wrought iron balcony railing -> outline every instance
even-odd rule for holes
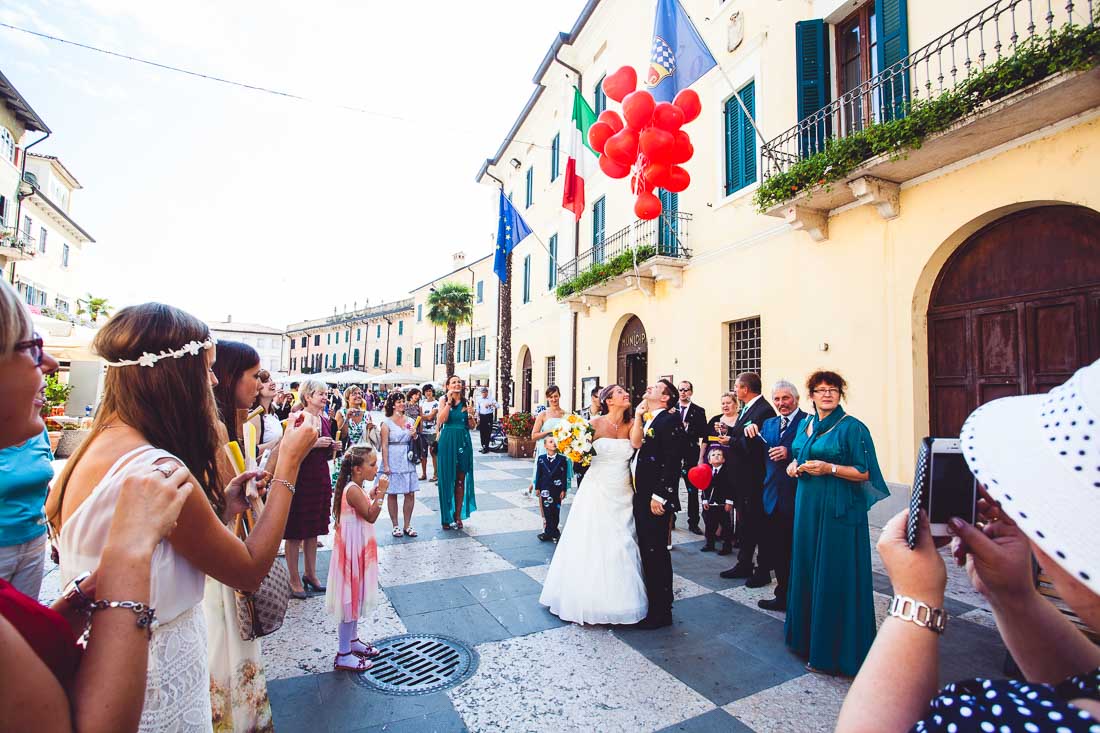
[[[954,89],[971,75],[1014,53],[1021,44],[1031,39],[1053,38],[1056,31],[1070,25],[1091,26],[1095,21],[1095,1],[1077,2],[1069,0],[1062,5],[1052,0],[998,0],[903,59],[878,73],[762,146],[761,155],[764,179],[783,172],[800,160],[822,150],[830,141],[847,137],[871,124],[888,122],[904,117],[912,104],[936,98]]]
[[[36,242],[35,238],[24,232],[15,228],[0,227],[0,247],[6,247],[21,250],[26,254],[33,256],[36,251]]]
[[[558,284],[571,280],[596,265],[609,262],[619,255],[629,252],[632,248],[646,255],[646,259],[653,256],[687,259],[691,257],[691,249],[687,246],[691,213],[677,212],[663,213],[656,220],[638,220],[607,237],[577,258],[560,265],[557,270],[557,280]]]

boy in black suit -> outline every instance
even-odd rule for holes
[[[702,502],[706,543],[700,551],[712,553],[715,549],[715,542],[720,530],[723,546],[718,555],[728,555],[732,553],[732,535],[731,516],[734,503],[734,484],[732,471],[725,467],[725,449],[717,444],[708,448],[707,459],[712,471],[711,482],[707,489],[700,492],[700,498]]]
[[[560,537],[559,525],[561,504],[566,494],[567,461],[563,455],[558,454],[556,442],[552,436],[547,436],[544,440],[546,454],[539,457],[536,465],[535,488],[540,499],[545,525],[544,532],[538,535],[538,540],[557,542]]]

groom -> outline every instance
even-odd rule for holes
[[[685,440],[683,424],[673,408],[676,390],[669,380],[662,379],[647,388],[644,399],[637,409],[630,435],[633,446],[638,446],[633,507],[645,585],[648,599],[648,616],[637,624],[637,628],[654,629],[672,625],[673,581],[671,558],[667,545],[669,537],[671,513],[679,510],[678,488],[683,447]]]

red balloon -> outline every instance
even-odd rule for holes
[[[618,113],[613,110],[605,110],[598,116],[598,121],[606,124],[611,128],[613,133],[619,132],[624,126],[623,120],[621,118]]]
[[[690,185],[690,175],[685,169],[678,165],[674,165],[669,168],[663,187],[670,192],[677,193],[684,191]]]
[[[635,91],[637,84],[637,72],[631,67],[625,66],[605,77],[602,83],[602,88],[605,95],[616,102],[620,102],[629,94]]]
[[[641,130],[649,124],[655,107],[655,103],[651,94],[645,90],[639,90],[631,93],[623,99],[622,106],[623,113],[627,126],[635,130]]]
[[[671,163],[681,164],[690,160],[693,155],[694,150],[687,132],[680,130],[675,133],[674,138],[673,150],[671,154]]]
[[[643,155],[655,162],[670,163],[673,152],[674,138],[672,134],[657,127],[648,127],[639,134],[639,148]]]
[[[673,104],[666,102],[660,102],[655,106],[653,116],[653,126],[674,134],[684,123],[685,117],[683,110]]]
[[[591,125],[588,132],[588,142],[594,151],[603,155],[606,141],[615,133],[610,126],[603,122],[596,122]]]
[[[616,133],[607,140],[604,147],[604,155],[610,158],[619,164],[628,166],[634,163],[637,158],[638,153],[639,135],[634,129],[626,128]]]
[[[669,166],[663,163],[655,162],[650,162],[643,168],[643,176],[650,189],[655,188],[664,188],[669,170]]]
[[[608,155],[604,154],[599,157],[599,168],[609,177],[615,179],[625,178],[630,172],[630,166],[620,164],[611,159]]]
[[[689,482],[698,490],[705,490],[709,487],[712,480],[713,472],[710,466],[702,465],[698,465],[688,470],[687,477]]]
[[[640,219],[645,220],[651,220],[656,218],[661,214],[662,206],[659,198],[650,192],[643,192],[637,196],[634,208],[635,215]]]
[[[685,89],[678,93],[673,102],[673,104],[681,109],[684,114],[684,119],[682,124],[690,123],[700,115],[702,109],[701,102],[697,93],[690,89]]]

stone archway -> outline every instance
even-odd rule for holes
[[[947,259],[932,289],[928,310],[929,426],[932,436],[956,437],[966,416],[979,405],[1003,396],[1044,392],[1066,380],[1077,369],[1100,357],[1100,213],[1080,206],[1054,205],[1024,209],[993,221],[970,236]]]
[[[530,349],[524,347],[521,365],[520,411],[530,413],[532,409],[533,383],[533,367]]]
[[[631,316],[624,325],[618,340],[616,365],[617,369],[616,382],[625,388],[631,395],[632,405],[637,405],[644,395],[648,377],[648,340],[644,326],[638,316]]]

